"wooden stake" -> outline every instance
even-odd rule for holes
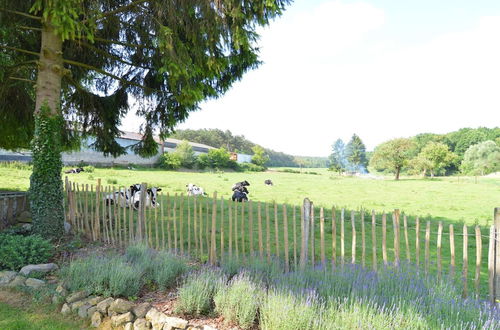
[[[411,260],[411,257],[410,250],[408,232],[407,217],[405,214],[403,218],[404,224],[404,234],[405,240],[406,254],[406,258],[408,262],[408,264]]]
[[[351,215],[352,231],[352,249],[351,255],[352,253],[352,259],[351,263],[354,264],[355,264],[356,260],[356,236],[355,217],[355,212],[353,211],[351,211]]]
[[[336,212],[335,207],[332,207],[332,225],[331,223],[332,231],[332,267],[335,267],[336,263],[336,252],[337,254],[336,247]]]
[[[269,211],[269,207],[268,203],[265,204],[266,218],[266,242],[267,258],[268,262],[271,262],[271,253],[270,240],[271,242],[270,233],[270,224]]]
[[[480,288],[480,271],[482,252],[482,246],[481,231],[479,226],[475,226],[476,242],[476,265],[475,284],[475,288],[476,294],[479,298]]]
[[[302,235],[301,239],[302,243],[301,245],[300,268],[302,270],[304,270],[307,263],[308,251],[308,245],[309,233],[311,213],[312,205],[309,199],[305,197],[303,204],[301,215],[302,220],[301,221],[301,231]]]
[[[258,225],[258,233],[259,247],[259,251],[260,259],[263,260],[263,244],[262,225],[262,224],[261,205],[261,204],[262,203],[258,202]]]
[[[164,207],[164,203],[166,203],[163,198],[163,191],[161,191],[160,194],[162,202],[161,205],[161,223],[162,241],[162,249],[164,249],[166,248],[165,241],[165,226]]]
[[[376,245],[377,247],[376,236],[376,214],[374,210],[372,210],[372,265],[374,270],[376,271],[377,269],[377,252]]]
[[[229,231],[228,235],[229,241],[229,256],[231,260],[233,253],[233,248],[232,243],[233,239],[232,218],[233,201],[230,200],[228,203],[228,209],[229,227]]]
[[[277,211],[277,205],[275,201],[274,204],[274,214],[275,232],[275,252],[276,258],[280,258],[279,239],[279,227]]]
[[[365,229],[364,216],[364,212],[362,209],[361,214],[361,227],[362,235],[361,233],[362,239],[362,266],[364,269],[365,265],[366,250],[365,233]]]
[[[400,213],[399,209],[395,209],[397,210],[394,210],[393,218],[394,230],[394,245],[395,259],[395,263],[396,267],[399,267],[400,263]]]
[[[442,236],[443,226],[442,221],[439,221],[438,228],[437,246],[438,272],[438,277],[441,278],[442,270],[442,261],[441,254]]]
[[[425,274],[428,274],[429,268],[429,255],[430,233],[430,221],[427,221],[426,227],[425,240]]]
[[[220,230],[220,256],[221,264],[224,260],[224,223],[225,225],[224,216],[224,199],[221,195],[221,203],[220,205],[221,209],[221,213],[220,217],[221,221]]]
[[[191,196],[188,195],[187,198],[187,211],[188,213],[187,218],[188,236],[188,255],[191,255],[191,207],[190,202]]]
[[[168,250],[171,251],[172,251],[172,243],[171,230],[172,224],[173,218],[172,220],[171,205],[170,196],[168,192],[167,195],[167,238]]]
[[[450,269],[452,277],[456,276],[455,275],[455,249],[454,232],[454,228],[452,224],[450,224],[449,227],[450,234],[449,232],[450,238],[450,252],[451,258],[450,265]]]
[[[468,262],[468,238],[467,227],[464,223],[463,230],[463,271],[462,275],[463,281],[463,297],[467,297],[468,293],[467,284]]]
[[[342,208],[341,213],[341,231],[340,235],[341,251],[341,264],[344,264],[345,260],[345,252],[344,235],[345,229],[344,231],[345,215],[345,210],[346,209]]]
[[[241,233],[241,249],[243,258],[246,258],[246,249],[245,244],[246,246],[245,223],[244,219],[245,213],[245,208],[246,202],[242,202],[241,205],[241,221],[240,225]]]
[[[177,192],[174,197],[173,208],[173,220],[174,238],[174,249],[175,253],[177,253],[179,252],[177,244],[178,240],[177,231]]]
[[[416,219],[416,225],[415,232],[416,236],[415,240],[416,248],[416,262],[417,270],[419,269],[419,265],[420,247],[419,239],[420,227],[420,221],[418,217]]]
[[[383,213],[382,218],[382,250],[384,266],[388,264],[387,249],[387,232],[386,217],[386,213]]]
[[[179,239],[180,253],[184,255],[184,221],[183,217],[184,213],[184,195],[182,192],[180,195],[180,205],[179,214],[180,212],[179,219]]]
[[[213,266],[216,265],[217,260],[216,249],[216,227],[217,207],[217,194],[215,191],[213,195],[212,206],[212,216],[211,237],[211,255],[210,259]]]
[[[326,266],[325,244],[324,221],[325,223],[324,214],[324,210],[321,206],[320,211],[320,244],[321,262],[324,269]],[[286,247],[285,250],[286,252]]]
[[[288,226],[287,213],[287,209],[285,204],[283,204],[283,216],[284,236],[284,245],[285,265],[285,272],[289,272],[290,269],[289,264],[289,256],[288,237]]]
[[[195,249],[198,254],[200,254],[199,240],[198,237],[198,226],[197,207],[197,202],[198,198],[196,195],[193,199],[193,227],[194,233]]]
[[[252,201],[250,201],[248,202],[249,206],[249,236],[250,256],[253,257],[254,255],[253,233],[253,206]]]

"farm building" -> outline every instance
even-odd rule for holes
[[[94,150],[89,146],[96,140],[90,137],[83,141],[79,151],[69,152],[62,153],[62,160],[64,165],[76,165],[82,163],[101,166],[123,165],[134,164],[146,166],[151,166],[155,164],[162,153],[167,152],[172,152],[183,141],[176,139],[168,138],[162,142],[157,136],[155,139],[158,144],[158,154],[150,158],[143,158],[137,155],[129,148],[126,149],[126,154],[115,158],[111,156],[106,156],[102,153]],[[24,151],[16,152],[0,149],[0,161],[13,161],[30,162],[32,159],[30,151]],[[122,147],[129,147],[139,142],[142,138],[142,134],[131,132],[125,132],[116,140]],[[213,147],[199,143],[189,142],[196,156],[203,153],[208,153],[210,149],[216,149]],[[251,155],[236,154],[236,159],[238,163],[251,162]]]

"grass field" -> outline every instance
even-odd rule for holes
[[[264,173],[244,172],[180,172],[155,169],[135,170],[113,169],[97,169],[92,173],[69,174],[70,180],[79,183],[95,184],[100,177],[103,185],[126,186],[142,182],[161,187],[165,193],[184,193],[186,184],[193,183],[203,187],[210,195],[216,190],[219,196],[230,197],[232,184],[245,179],[251,183],[249,197],[255,201],[273,201],[295,205],[300,205],[305,197],[310,198],[316,206],[331,208],[331,206],[391,212],[396,207],[408,215],[432,218],[449,222],[486,225],[491,224],[494,207],[500,207],[500,178],[477,178],[477,183],[475,177],[441,177],[432,179],[406,178],[396,181],[389,177],[382,180],[367,179],[355,177],[342,177],[323,169],[310,169],[303,172],[314,172],[319,174],[302,174],[278,172],[274,169]],[[0,167],[0,190],[28,190],[30,170]],[[271,179],[275,185],[271,187],[264,185],[264,179]]]

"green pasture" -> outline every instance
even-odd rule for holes
[[[100,177],[103,185],[124,186],[142,182],[161,187],[164,192],[184,194],[186,184],[193,183],[203,187],[208,194],[218,191],[218,195],[230,199],[232,183],[244,180],[251,182],[249,198],[255,201],[273,201],[295,205],[300,205],[307,196],[317,206],[331,208],[332,206],[390,212],[396,208],[409,215],[431,218],[457,223],[488,225],[492,220],[494,207],[500,207],[500,178],[442,177],[431,179],[424,179],[413,177],[404,177],[397,182],[391,177],[386,177],[382,180],[366,179],[355,177],[343,177],[323,169],[303,169],[304,172],[314,172],[319,174],[301,174],[277,172],[275,168],[267,172],[183,172],[154,169],[132,170],[112,168],[108,169],[97,169],[92,173],[68,174],[70,180],[77,183],[95,184]],[[28,190],[30,170],[4,167],[0,167],[0,190]],[[272,179],[274,186],[264,186],[265,179]]]

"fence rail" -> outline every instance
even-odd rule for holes
[[[105,197],[119,191],[116,187],[102,186],[99,179],[96,185],[79,185],[66,180],[66,221],[70,223],[75,231],[82,233],[90,239],[120,246],[143,242],[155,249],[167,249],[176,253],[193,255],[214,264],[227,258],[257,258],[282,264],[285,272],[293,269],[319,266],[326,267],[336,267],[348,263],[357,263],[377,270],[378,263],[399,268],[402,262],[413,263],[422,274],[436,272],[439,277],[447,277],[462,283],[464,295],[487,296],[494,302],[500,295],[500,208],[494,209],[494,225],[490,228],[451,224],[408,216],[397,209],[390,213],[378,213],[372,211],[317,208],[306,198],[298,213],[295,206],[259,202],[237,203],[219,197],[214,193],[213,198],[185,196],[181,194],[159,194],[157,207],[144,207],[147,195],[142,193],[139,208],[123,207],[127,202],[124,196],[109,204]],[[142,192],[147,189],[143,183]]]
[[[16,218],[24,211],[29,210],[29,203],[27,197],[27,193],[23,192],[0,192],[0,231],[16,223]]]

